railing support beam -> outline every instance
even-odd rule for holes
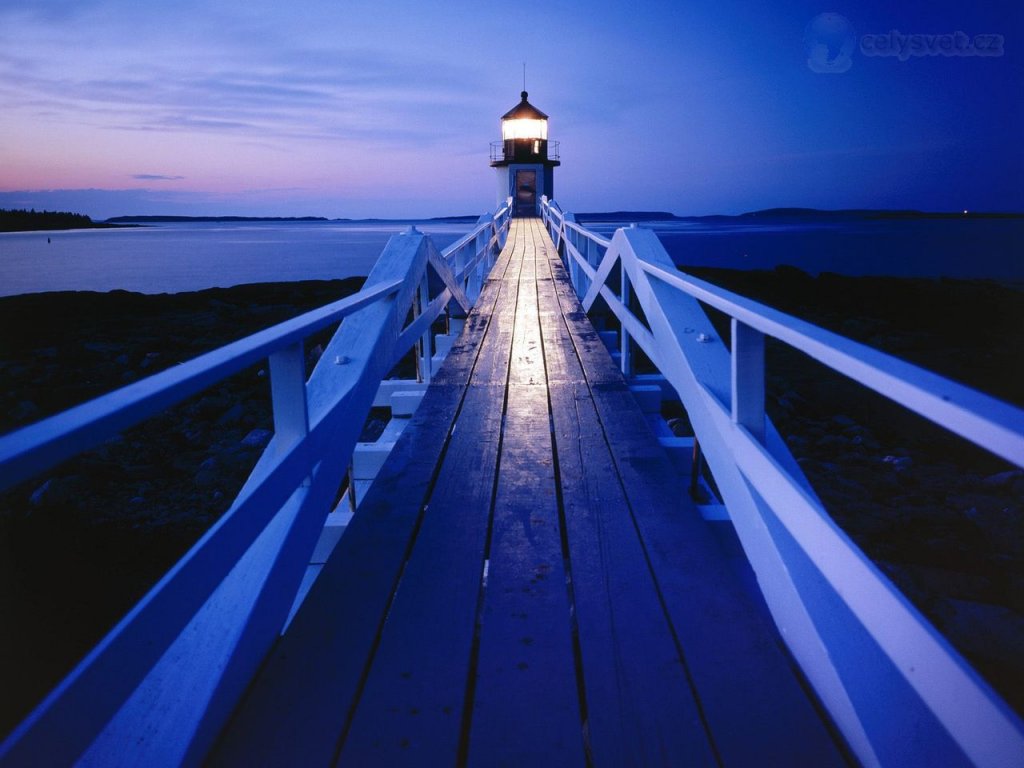
[[[765,350],[764,334],[732,318],[731,323],[732,347],[731,363],[732,421],[748,430],[759,442],[764,443],[765,437]]]
[[[308,411],[305,381],[304,347],[302,342],[297,342],[272,353],[269,357],[270,376],[274,426],[274,430],[279,439],[277,444],[280,449],[289,447],[307,435],[309,430]]]
[[[633,366],[631,336],[624,321],[620,327],[620,368],[624,377],[629,378],[633,375]],[[627,270],[622,266],[620,270],[621,276],[621,301],[628,311],[631,307],[630,297],[631,291],[631,285]]]

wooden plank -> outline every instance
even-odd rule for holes
[[[285,636],[274,649],[209,759],[212,765],[277,764],[324,765],[333,762],[343,730],[354,706],[363,676],[394,591],[457,412],[461,406],[467,382],[488,324],[478,322],[468,325],[443,366],[442,371],[402,435]],[[498,279],[487,283],[477,306],[492,309],[504,284]],[[494,266],[500,274],[509,264],[507,255]]]
[[[468,389],[422,523],[383,628],[355,712],[340,752],[340,761],[358,765],[373,764],[401,765],[456,761],[459,751],[484,561],[484,553],[490,520],[518,287],[518,262],[513,257],[499,280],[504,283],[476,361]],[[523,242],[518,235],[507,250],[519,249]]]
[[[593,754],[609,765],[682,764],[688,765],[711,764],[715,761],[704,728],[641,547],[585,383],[567,382],[551,391],[575,608],[583,668],[589,742]]]
[[[776,633],[744,587],[738,573],[729,566],[715,539],[689,503],[679,504],[686,497],[684,484],[657,443],[628,389],[612,386],[594,386],[591,393],[602,423],[610,438],[612,453],[667,610],[685,657],[716,746],[725,764],[799,764],[832,765],[845,762],[830,733],[804,691]],[[577,347],[584,370],[605,378],[612,363],[606,351],[589,343],[590,325],[574,314],[576,297],[560,290],[559,297],[570,334]]]
[[[494,407],[494,400],[504,398],[503,386],[478,384],[469,390],[462,413],[388,616],[341,753],[341,761],[356,765],[399,765],[431,761],[454,763],[458,752],[486,535],[489,522],[502,409]]]
[[[572,643],[571,614],[564,571],[547,414],[547,394],[542,387],[509,386],[509,407],[520,410],[520,416],[508,418],[503,442],[487,582],[482,615],[469,751],[470,765],[584,765],[583,738]],[[528,423],[540,421],[521,414],[523,408],[536,409],[544,424]]]
[[[524,251],[513,340],[512,359],[481,622],[468,750],[469,765],[585,765],[585,757],[573,648],[570,606],[564,567],[543,356],[541,346],[534,260],[537,252],[531,247]]]
[[[726,763],[787,762],[794,764],[835,765],[845,763],[830,734],[802,688],[776,633],[725,559],[720,548],[690,504],[680,505],[677,500],[686,498],[683,479],[674,471],[663,451],[651,442],[650,430],[628,392],[606,390],[594,395],[603,423],[615,438],[613,452],[662,595],[684,652],[719,751]]]
[[[483,345],[481,356],[474,367],[473,378],[475,382],[505,384],[508,376],[508,351],[511,346],[514,322],[515,303],[518,291],[519,271],[521,267],[521,258],[515,258],[517,253],[521,253],[526,245],[519,227],[513,226],[496,268],[505,267],[494,277],[488,279],[487,285],[494,283],[500,284],[501,298],[500,311],[496,308],[488,326],[488,344]],[[485,350],[504,350],[503,354],[496,355],[490,354]]]
[[[339,739],[357,695],[367,659],[373,647],[414,534],[439,455],[463,392],[459,388],[434,386],[430,390],[335,549],[285,635],[277,644],[209,760],[212,765],[274,764],[327,765],[333,760]]]
[[[563,364],[563,379],[549,386],[569,552],[572,584],[584,680],[588,739],[594,761],[615,765],[676,764],[697,765],[715,763],[713,753],[641,546],[579,361],[564,353],[565,326],[548,313],[542,316],[545,351],[557,349]],[[538,282],[542,307],[556,301],[555,291]]]

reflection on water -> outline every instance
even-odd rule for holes
[[[803,221],[793,219],[750,222],[736,220],[707,222],[695,221],[652,222],[639,224],[655,231],[678,266],[714,266],[747,269],[770,269],[782,264],[794,266],[813,274],[832,272],[848,275],[936,276],[1024,281],[1024,219],[846,219]],[[608,235],[622,223],[600,223],[587,226]]]
[[[285,222],[245,223],[169,223],[131,229],[0,234],[0,295],[59,290],[129,290],[147,293],[176,292],[247,283],[339,278],[366,274],[391,236],[407,228],[408,223]],[[1024,281],[1024,219],[937,219],[883,220],[822,218],[813,220],[723,220],[648,222],[640,224],[655,231],[676,263],[682,266],[717,266],[750,269],[769,269],[784,263],[814,274],[825,271],[856,275],[939,276]],[[471,223],[421,222],[416,227],[432,236],[441,250],[473,227]],[[608,236],[626,221],[592,223],[587,226]]]
[[[391,236],[406,229],[409,224],[398,222],[355,224],[339,222],[173,223],[134,228],[0,234],[0,295],[59,290],[83,290],[104,291],[119,289],[148,293],[169,293],[249,283],[342,278],[355,275],[366,275]],[[431,236],[440,250],[473,228],[473,223],[422,222],[416,227]]]

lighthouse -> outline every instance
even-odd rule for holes
[[[549,199],[553,199],[553,170],[559,163],[558,142],[548,141],[548,116],[528,102],[528,93],[524,90],[521,94],[521,101],[501,117],[502,140],[491,143],[491,165],[497,172],[497,198],[500,206],[510,196],[513,200],[513,212],[515,216],[535,216],[539,214],[540,196],[546,195]]]

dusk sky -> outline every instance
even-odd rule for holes
[[[100,218],[123,214],[253,215],[399,218],[477,213],[493,208],[494,185],[487,144],[500,137],[498,117],[518,102],[524,59],[531,102],[551,116],[550,137],[561,142],[562,166],[555,171],[556,197],[567,210],[667,210],[682,215],[740,212],[774,206],[1024,211],[1024,3],[928,2],[908,9],[890,2],[563,2],[304,2],[297,5],[266,1],[0,0],[0,206],[74,210]],[[893,30],[906,37],[904,55],[874,55],[899,42]],[[955,35],[959,56],[940,49],[939,35]]]

